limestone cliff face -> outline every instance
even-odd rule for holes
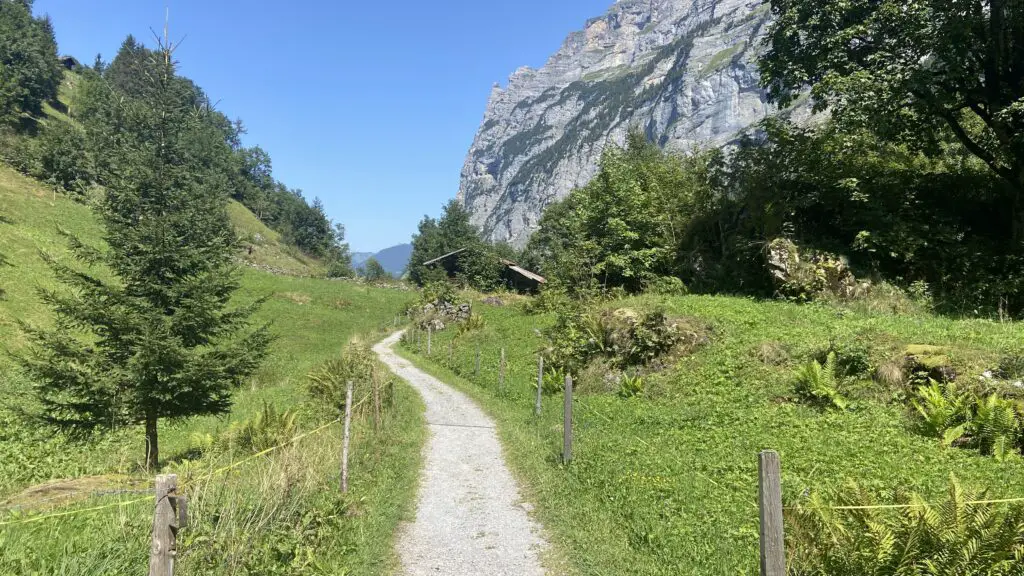
[[[629,129],[640,129],[664,147],[679,149],[719,146],[734,140],[743,130],[775,111],[759,87],[756,61],[770,15],[762,0],[620,0],[603,16],[590,20],[583,31],[572,33],[542,69],[521,68],[513,73],[505,88],[494,86],[481,127],[466,158],[458,197],[470,211],[474,222],[491,240],[523,245],[535,228],[545,206],[588,182],[595,172],[603,149],[610,143],[622,144]]]

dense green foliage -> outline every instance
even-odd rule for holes
[[[227,179],[230,195],[251,209],[259,219],[282,233],[285,239],[307,253],[341,264],[346,275],[351,275],[348,247],[344,242],[344,228],[331,224],[318,198],[309,204],[298,190],[292,190],[273,178],[271,157],[258,146],[247,148],[240,143],[245,131],[241,121],[231,121],[223,114],[215,110],[208,96],[188,79],[179,77],[174,81],[182,85],[182,90],[192,93],[190,107],[207,110],[204,134],[192,144],[206,165],[213,167]],[[110,161],[107,144],[118,136],[109,111],[115,106],[112,95],[142,95],[148,91],[146,77],[155,72],[152,68],[155,53],[129,36],[122,45],[115,59],[101,72],[87,71],[76,94],[77,115],[90,129],[90,141],[99,166],[107,166]]]
[[[470,214],[456,199],[445,204],[441,217],[437,219],[427,216],[419,223],[418,230],[412,241],[413,248],[408,267],[410,279],[421,286],[431,282],[443,280],[451,276],[463,285],[482,290],[491,290],[500,286],[502,266],[499,258],[511,256],[511,248],[503,245],[493,246],[482,240],[478,229],[470,223]],[[426,267],[424,263],[458,250],[464,251],[451,259]]]
[[[687,288],[702,292],[746,293],[762,296],[788,292],[771,275],[767,263],[768,246],[777,238],[790,238],[803,249],[842,256],[822,257],[822,262],[846,262],[858,277],[895,284],[913,295],[928,296],[940,311],[957,314],[995,314],[999,309],[1017,314],[1024,308],[1024,245],[1012,241],[1013,228],[1002,192],[1005,183],[955,145],[934,156],[882,141],[867,131],[849,132],[834,124],[804,129],[775,120],[766,122],[758,136],[745,139],[732,153],[712,152],[686,158],[663,152],[633,136],[626,149],[607,152],[597,178],[547,209],[528,248],[530,261],[559,288],[590,293],[596,288],[674,293]]]
[[[817,110],[829,109],[836,122],[848,129],[867,128],[884,140],[934,152],[943,142],[953,140],[984,163],[1005,182],[999,191],[1015,243],[1024,238],[1024,206],[1020,205],[1024,184],[1024,6],[1014,0],[856,0],[849,2],[822,2],[814,0],[771,0],[774,19],[768,37],[770,49],[761,62],[762,81],[776,100],[788,105],[799,91],[810,86]]]
[[[597,177],[564,200],[548,207],[530,244],[528,260],[560,288],[578,295],[620,288],[628,293],[697,291],[776,295],[802,300],[821,296],[815,277],[832,274],[842,283],[842,299],[866,294],[868,285],[854,285],[847,268],[858,278],[893,285],[949,314],[1020,315],[1024,310],[1024,207],[1020,204],[1024,185],[1024,8],[1013,2],[949,2],[944,0],[823,2],[810,0],[772,0],[773,19],[761,65],[762,81],[779,104],[803,104],[808,88],[816,110],[830,112],[826,119],[798,128],[782,116],[765,122],[732,149],[682,157],[660,152],[638,135],[631,135],[623,148],[605,152]],[[782,238],[804,251],[803,279],[774,275],[767,265],[771,246]]]
[[[0,122],[9,123],[21,114],[36,116],[42,114],[42,103],[56,100],[58,87],[62,77],[62,69],[57,57],[57,46],[51,21],[46,17],[34,18],[32,14],[32,0],[1,0],[0,5]]]
[[[42,103],[48,102],[67,116],[51,111],[40,121],[23,121],[0,135],[0,155],[18,170],[47,182],[55,189],[83,196],[92,184],[113,185],[120,159],[116,156],[122,128],[117,122],[122,99],[152,96],[150,77],[158,73],[159,55],[129,35],[109,66],[97,56],[97,65],[66,74],[67,93],[57,100],[63,69],[58,61],[52,28],[47,18],[32,19],[30,1],[6,0],[0,3],[0,76],[5,87],[0,87],[0,120],[23,113],[35,118],[43,113]],[[193,162],[225,179],[230,196],[244,204],[262,221],[283,235],[284,240],[307,254],[325,261],[333,276],[353,276],[348,246],[344,241],[344,228],[331,222],[318,199],[308,202],[300,190],[291,189],[273,177],[271,158],[260,146],[246,147],[240,141],[246,130],[240,120],[232,121],[215,109],[209,97],[189,79],[177,75],[170,81],[182,95],[181,106],[202,111],[202,130],[194,129],[188,152]]]
[[[968,492],[953,478],[944,501],[932,504],[918,495],[901,490],[889,491],[881,501],[869,490],[854,484],[830,495],[812,494],[804,505],[789,514],[790,572],[793,576],[864,576],[868,575],[915,576],[920,574],[958,576],[1018,576],[1024,569],[1024,507],[1018,504],[1007,507],[970,503],[986,500],[986,492]],[[897,511],[873,508],[882,503],[909,506]],[[832,506],[861,507],[850,510],[831,510]]]
[[[802,559],[800,574],[893,574],[880,557],[872,572],[865,568],[873,551],[909,550],[913,561],[932,560],[950,568],[974,548],[973,535],[978,535],[978,567],[988,558],[1011,558],[1019,543],[1019,509],[1005,506],[965,506],[959,523],[914,524],[919,515],[884,509],[871,513],[827,511],[845,532],[815,532],[815,541],[797,536],[795,507],[857,503],[895,504],[904,501],[893,492],[918,494],[942,518],[952,473],[963,483],[965,499],[1024,497],[1024,457],[1010,453],[1002,460],[946,444],[917,430],[917,413],[908,405],[914,383],[885,383],[877,373],[910,344],[927,343],[947,350],[965,388],[998,365],[1016,366],[1008,351],[1019,349],[1021,325],[983,320],[956,320],[940,316],[863,312],[829,306],[702,295],[667,298],[647,296],[607,302],[589,310],[595,317],[620,310],[635,310],[640,318],[664,310],[666,317],[706,326],[707,342],[677,354],[658,371],[622,371],[597,355],[588,367],[574,372],[574,462],[560,465],[562,396],[544,397],[541,417],[533,416],[538,353],[551,347],[548,329],[559,324],[558,313],[524,314],[518,307],[474,303],[474,314],[485,318],[484,328],[466,333],[446,330],[434,334],[434,350],[444,350],[454,340],[454,362],[435,352],[429,368],[480,401],[495,418],[509,459],[569,571],[584,574],[757,574],[758,549],[757,452],[768,448],[780,451],[790,561]],[[806,403],[794,391],[796,373],[814,360],[824,367],[831,352],[835,385],[847,401],[846,411]],[[501,348],[507,359],[505,391],[497,390]],[[558,392],[562,374],[544,380],[545,391]],[[852,479],[864,492],[855,494],[847,488]],[[480,372],[475,371],[476,350],[481,350]],[[888,547],[885,535],[893,536],[897,548]],[[877,521],[868,527],[859,522],[862,517]],[[839,572],[842,562],[854,569]]]
[[[240,280],[233,263],[235,236],[226,212],[226,183],[215,170],[202,170],[191,143],[201,139],[207,127],[203,111],[191,108],[193,93],[188,85],[177,80],[169,50],[153,54],[147,81],[110,111],[120,129],[109,151],[110,176],[100,213],[104,224],[106,252],[70,239],[79,262],[108,269],[118,281],[53,261],[54,272],[69,290],[46,291],[43,300],[57,312],[56,329],[28,329],[35,346],[21,363],[35,380],[45,421],[67,430],[80,431],[145,423],[147,438],[147,463],[154,468],[159,465],[157,421],[162,418],[178,419],[195,415],[228,413],[232,390],[257,370],[270,342],[266,329],[246,331],[254,306],[227,308]]]
[[[392,278],[391,274],[388,273],[377,259],[371,256],[363,265],[363,275],[367,281],[374,282]]]
[[[678,271],[678,249],[688,222],[692,219],[695,196],[702,179],[700,160],[666,155],[638,133],[631,133],[625,149],[612,149],[603,156],[598,174],[588,185],[575,191],[567,198],[548,207],[540,223],[540,229],[531,239],[530,251],[534,260],[539,260],[540,273],[550,276],[558,284],[574,291],[596,288],[621,287],[634,294],[660,282],[660,278],[675,276]]]
[[[234,305],[272,295],[254,315],[255,323],[269,323],[275,338],[263,367],[232,394],[231,414],[159,421],[162,471],[179,474],[179,482],[193,480],[190,527],[180,533],[176,574],[308,574],[345,573],[362,575],[387,574],[395,565],[393,531],[414,503],[424,428],[422,403],[411,387],[396,383],[393,407],[384,402],[384,427],[374,432],[370,415],[361,412],[353,424],[350,496],[338,496],[339,427],[332,427],[286,451],[265,456],[211,480],[198,480],[213,470],[237,462],[251,452],[239,443],[266,443],[286,433],[290,419],[295,433],[308,432],[338,416],[303,393],[307,372],[320,372],[339,352],[339,345],[360,334],[371,335],[384,322],[390,323],[411,295],[406,291],[380,289],[354,283],[275,275],[244,269]],[[142,425],[113,432],[101,429],[84,442],[22,417],[38,407],[30,384],[10,361],[7,351],[24,351],[27,342],[16,321],[25,320],[40,326],[52,326],[52,313],[41,302],[37,288],[59,289],[52,272],[39,255],[45,251],[61,262],[71,262],[67,238],[57,233],[54,222],[89,245],[103,246],[103,229],[92,210],[4,167],[0,167],[0,206],[8,221],[0,225],[0,244],[13,267],[0,269],[0,282],[8,291],[0,306],[0,456],[0,522],[54,512],[106,505],[141,498],[145,501],[116,509],[63,517],[24,525],[0,526],[0,574],[135,574],[145,569],[152,519],[151,472],[145,471],[146,444]],[[142,495],[117,495],[117,490],[144,490]],[[47,490],[60,490],[66,497],[55,498]]]

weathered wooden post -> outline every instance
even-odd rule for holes
[[[177,474],[158,475],[155,482],[155,507],[152,533],[149,572],[149,576],[173,576],[176,551],[176,535],[178,528],[176,493],[177,489]]]
[[[381,423],[381,409],[380,388],[378,379],[371,374],[372,390],[374,406],[374,427],[375,431],[379,431]]]
[[[760,555],[762,576],[786,576],[786,565],[784,543],[783,510],[781,487],[781,469],[779,454],[771,449],[759,453],[759,498],[760,520]]]
[[[342,460],[341,465],[341,489],[342,493],[347,493],[348,489],[348,465],[350,438],[350,433],[352,410],[353,383],[350,379],[347,384],[345,410],[343,432]]]
[[[500,358],[499,375],[499,394],[503,394],[505,387],[505,378],[506,364],[505,349],[501,348]]]
[[[432,326],[428,326],[427,333],[427,357],[431,356],[432,350]]]
[[[539,355],[538,364],[538,368],[537,389],[535,403],[535,415],[540,416],[542,409],[543,376],[544,374],[544,359],[543,355]]]
[[[571,462],[572,458],[572,434],[573,390],[573,381],[571,375],[566,375],[565,380],[564,408],[563,419],[563,463],[567,464]]]

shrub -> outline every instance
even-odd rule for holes
[[[577,371],[594,358],[606,358],[614,367],[623,368],[645,365],[664,355],[683,342],[684,334],[677,322],[670,321],[661,309],[641,314],[629,308],[622,308],[612,311],[588,311],[577,306],[559,312],[555,325],[547,330],[550,347],[549,355],[554,364],[570,371]],[[695,345],[702,339],[694,332],[693,339]]]
[[[556,367],[546,367],[542,378],[543,384],[542,393],[546,395],[553,395],[562,393],[565,388],[565,384],[566,372]]]
[[[335,414],[344,412],[348,381],[352,382],[354,392],[353,403],[359,406],[360,398],[368,397],[376,386],[383,405],[390,406],[394,397],[394,378],[390,371],[381,364],[368,346],[356,340],[347,345],[339,358],[333,358],[316,367],[307,377],[306,392],[313,401],[320,406],[329,407]],[[409,337],[408,331],[403,337]]]
[[[837,373],[837,357],[835,352],[829,352],[824,365],[815,360],[801,366],[796,373],[795,393],[804,400],[812,403],[845,410],[848,406],[848,402],[839,391],[840,377]]]
[[[894,490],[885,495],[881,502],[911,505],[904,509],[868,509],[836,510],[829,506],[875,506],[880,502],[866,490],[855,485],[827,496],[812,494],[807,503],[796,507],[787,514],[787,541],[790,575],[795,576],[849,576],[876,575],[915,576],[921,574],[957,576],[1002,576],[1019,575],[1024,564],[1024,505],[996,506],[967,503],[986,499],[986,492],[970,493],[961,488],[955,478],[951,478],[947,500],[937,505],[930,505],[917,495]]]
[[[85,151],[87,147],[86,139],[82,130],[67,122],[54,120],[45,125],[38,142],[39,172],[37,176],[66,191],[82,191],[93,177],[89,158]]]
[[[967,423],[970,417],[970,407],[968,394],[960,392],[953,381],[943,386],[934,380],[929,380],[929,384],[919,388],[913,401],[912,405],[920,417],[920,429],[925,435],[941,439],[945,445],[951,445],[965,434]]]
[[[452,283],[447,281],[436,281],[428,284],[423,288],[420,299],[422,304],[427,304],[454,303],[458,297],[456,286]]]
[[[660,276],[654,278],[646,283],[645,288],[645,292],[659,295],[672,296],[681,296],[688,293],[687,287],[680,278],[672,276]]]
[[[263,451],[284,443],[297,435],[297,412],[293,410],[285,410],[280,412],[271,404],[264,401],[262,410],[252,419],[239,423],[233,423],[227,433],[227,439],[232,445],[255,452]]]
[[[340,357],[328,360],[321,364],[308,375],[306,389],[311,398],[322,406],[329,407],[338,412],[344,412],[348,382],[352,381],[357,392],[366,390],[374,384],[390,399],[392,382],[390,372],[380,366],[371,350],[360,342],[352,342],[345,349]]]
[[[643,377],[637,374],[627,374],[622,375],[620,379],[620,386],[618,395],[623,398],[631,398],[639,396],[643,394],[645,389],[645,382]]]
[[[1024,377],[1024,352],[1016,351],[1018,352],[1008,353],[1001,357],[998,370],[998,377],[1006,379],[1019,379]]]
[[[986,397],[978,399],[975,408],[975,413],[969,425],[970,432],[974,442],[982,453],[988,455],[994,455],[1001,460],[1012,451],[1014,445],[1017,441],[1020,428],[1015,404],[1011,401],[1000,398],[995,393]]]
[[[483,316],[476,314],[471,314],[467,320],[458,324],[458,331],[460,335],[466,334],[475,331],[483,330],[487,324]]]
[[[326,278],[351,278],[354,274],[350,263],[341,259],[333,259],[328,265],[326,271]]]

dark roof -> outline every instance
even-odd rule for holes
[[[514,262],[500,258],[501,263],[515,272],[529,279],[539,283],[546,283],[546,279],[539,275],[523,268]],[[424,266],[429,266],[437,263],[441,261],[464,252],[467,248],[462,248],[430,260],[423,263]]]
[[[512,270],[522,275],[527,278],[540,283],[546,283],[546,279],[543,277],[535,273],[518,266],[516,263],[503,259],[502,263]]]
[[[466,248],[462,248],[441,256],[425,262],[423,264],[424,266],[428,266],[450,257],[458,254],[466,250]]]

